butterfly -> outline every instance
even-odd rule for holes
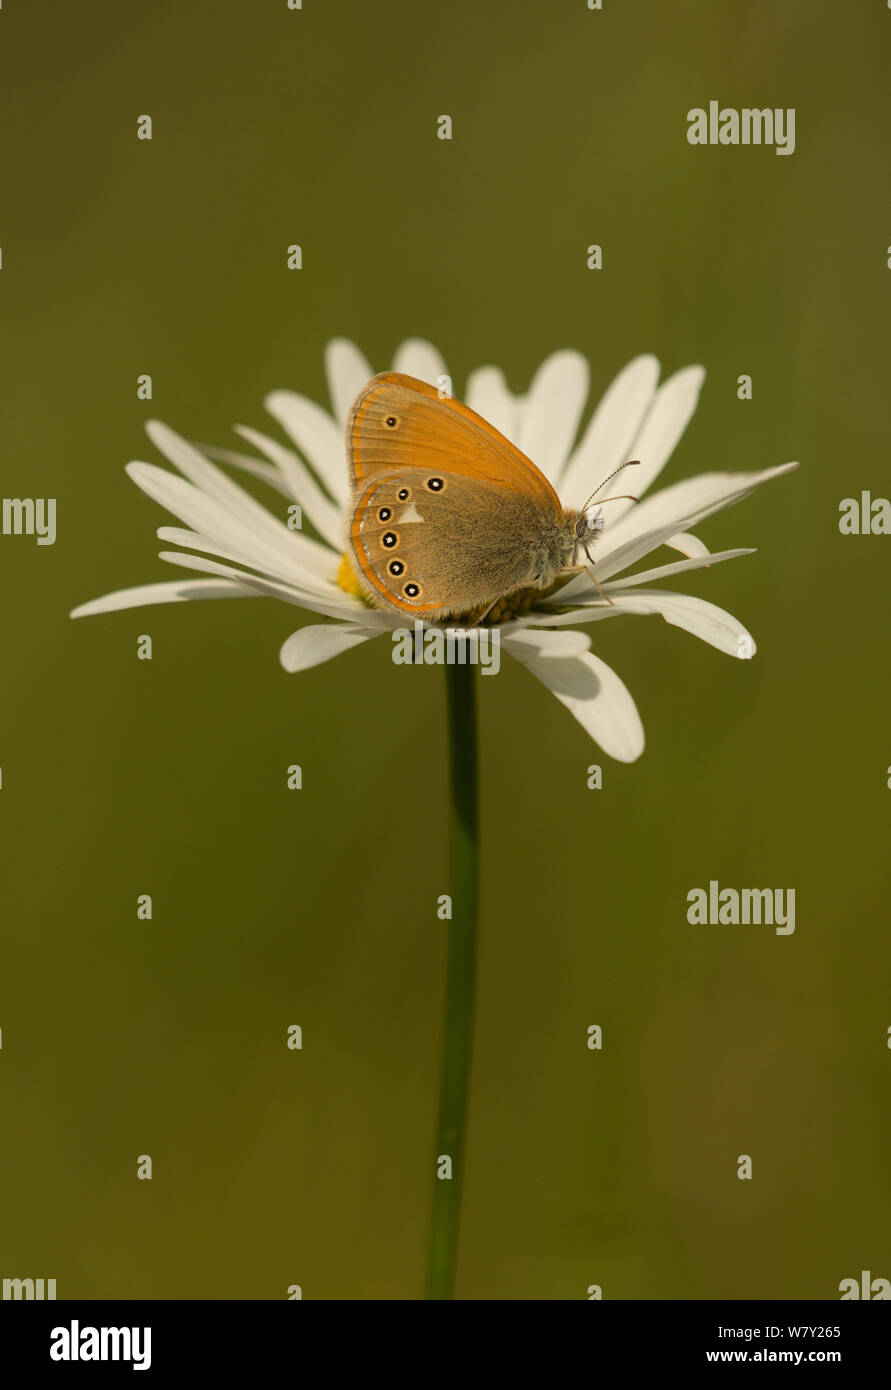
[[[589,547],[604,524],[600,508],[565,509],[545,475],[497,429],[463,403],[410,376],[393,372],[376,375],[354,400],[347,423],[346,440],[353,499],[349,541],[357,576],[374,606],[434,622],[458,615],[473,615],[479,623],[500,598],[522,588],[548,589],[559,576],[585,567],[574,565],[580,550],[591,561]]]

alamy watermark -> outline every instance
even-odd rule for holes
[[[853,1300],[865,1300],[874,1301],[891,1300],[891,1282],[883,1277],[873,1277],[870,1271],[862,1270],[859,1278],[851,1277],[844,1278],[839,1282],[840,1301]]]
[[[56,1300],[56,1279],[32,1278],[2,1278],[2,1299],[6,1301],[23,1300],[31,1301]]]
[[[50,1357],[53,1361],[130,1361],[134,1371],[148,1370],[151,1366],[151,1326],[133,1327],[81,1326],[78,1320],[72,1320],[68,1326],[57,1326],[51,1330]]]
[[[711,880],[707,889],[695,888],[687,892],[687,921],[692,924],[729,925],[774,925],[777,936],[793,934],[795,930],[795,889],[748,889],[720,888],[717,881]]]
[[[0,531],[3,535],[24,534],[37,537],[37,545],[52,545],[56,538],[56,498],[3,498],[0,514]]]
[[[395,664],[464,665],[480,665],[482,675],[496,675],[500,668],[500,632],[498,628],[456,629],[443,630],[415,621],[413,629],[397,628],[392,633],[393,646],[392,659]]]
[[[688,127],[686,137],[689,144],[731,145],[774,145],[776,155],[791,155],[795,149],[795,108],[719,108],[718,100],[710,100],[708,108],[691,108],[687,114]]]
[[[859,498],[851,497],[843,499],[839,504],[839,530],[841,534],[891,534],[891,501],[883,497],[873,498],[869,491],[863,490]]]

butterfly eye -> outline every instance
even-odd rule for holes
[[[442,479],[438,477],[432,477],[427,482],[428,489],[435,492],[441,491],[444,485]]]
[[[398,493],[398,498],[403,501],[407,500],[409,496],[409,489],[405,488],[401,488]]]
[[[387,548],[393,548],[397,543],[397,537],[395,533],[391,532],[386,532],[382,538],[382,544]]]
[[[388,427],[395,427],[397,423],[396,417],[391,416],[386,419],[386,423]]]
[[[393,560],[388,566],[389,572],[393,575],[398,577],[403,573],[404,569],[403,563],[397,560]]]
[[[408,598],[412,598],[417,597],[420,592],[419,586],[414,583],[409,583],[404,586],[404,592]]]
[[[383,507],[379,509],[378,515],[381,522],[385,522],[389,520],[392,514],[390,509],[386,507]]]

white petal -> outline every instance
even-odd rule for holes
[[[631,762],[640,756],[644,746],[644,732],[634,701],[622,681],[603,661],[590,652],[583,652],[574,656],[551,658],[529,656],[527,650],[513,638],[507,638],[504,644],[568,709],[606,753],[620,761]]]
[[[194,442],[194,447],[210,459],[240,468],[265,482],[287,498],[291,497],[289,488],[279,469],[273,465],[218,446]]]
[[[590,648],[590,636],[581,632],[554,632],[543,629],[533,629],[526,626],[521,621],[516,624],[505,624],[501,629],[501,639],[519,660],[524,653],[528,658],[538,657],[550,659],[570,657],[581,654]]]
[[[224,579],[209,579],[205,580],[180,580],[156,583],[129,588],[114,592],[75,607],[69,616],[75,618],[157,604],[173,603],[199,599],[260,597],[258,592],[237,581]]]
[[[610,581],[602,585],[604,592],[610,595],[627,587],[636,587],[676,574],[711,566],[729,559],[755,553],[754,548],[741,548],[713,553],[706,552],[704,556],[671,563]],[[541,600],[541,607],[565,606],[568,601],[575,603],[601,600],[601,595],[586,572],[570,581],[564,588]]]
[[[319,534],[336,550],[343,550],[345,522],[342,512],[322,491],[301,459],[276,441],[249,427],[236,426],[238,433],[263,452],[279,466],[288,483],[293,495]]]
[[[318,573],[314,570],[304,546],[294,542],[304,540],[281,525],[280,531],[255,527],[253,519],[248,522],[234,516],[215,499],[179,477],[157,466],[141,462],[131,462],[126,467],[127,474],[146,493],[197,532],[208,537],[223,548],[235,548],[254,557],[253,563],[272,572],[281,572],[297,578],[305,577],[308,582],[318,582]]]
[[[639,460],[639,465],[622,474],[623,486],[620,490],[641,497],[647,490],[666,464],[695,410],[705,373],[701,366],[690,366],[675,373],[660,387],[642,425],[631,446],[632,457]],[[614,522],[621,519],[636,503],[626,500],[620,500],[610,506]]]
[[[249,522],[253,530],[286,542],[289,534],[284,524],[220,469],[203,457],[195,447],[162,422],[150,419],[146,424],[146,432],[152,441],[171,463],[205,495],[213,499],[242,526]]]
[[[268,483],[290,502],[296,501],[282,472],[276,465],[216,446],[203,444],[198,446],[209,458],[241,468]],[[330,547],[300,532],[292,532],[288,526],[289,538],[300,551],[303,563],[318,566],[321,572],[327,572],[335,553]]]
[[[187,441],[160,421],[148,421],[145,429],[152,441],[192,484],[194,489],[210,502],[222,526],[224,515],[230,519],[225,524],[243,534],[249,531],[256,544],[276,552],[284,564],[296,551],[293,534],[284,523],[217,467],[206,459]],[[126,471],[147,491],[151,491],[138,479],[136,469],[145,469],[148,465],[130,465]],[[158,476],[168,478],[172,484],[181,484],[180,480],[156,468],[154,476],[159,487]]]
[[[606,527],[601,543],[604,553],[598,556],[595,567],[599,580],[619,571],[672,536],[687,530],[715,512],[742,499],[762,484],[797,467],[798,463],[792,462],[756,472],[746,473],[719,472],[698,475],[669,486],[646,498],[616,524]],[[637,543],[641,538],[660,534],[661,539],[641,549]]]
[[[621,615],[624,610],[615,603],[610,604],[602,600],[587,602],[561,612],[556,611],[550,612],[543,609],[533,611],[523,622],[534,630],[552,630],[581,623],[587,624]]]
[[[694,596],[655,590],[617,590],[613,587],[611,594],[614,600],[612,605],[600,603],[572,609],[552,617],[537,614],[533,617],[536,624],[543,623],[548,629],[626,615],[661,615],[666,621],[687,631],[728,654],[743,659],[751,657],[757,649],[749,631],[731,615],[713,604]]]
[[[277,568],[266,568],[259,560],[257,555],[233,546],[224,546],[217,540],[183,528],[159,527],[156,533],[159,539],[174,545],[197,551],[242,565],[274,579],[322,597],[339,597],[340,591],[337,582],[339,563],[334,553],[323,547],[318,547],[325,558],[324,566],[319,566],[317,575],[313,569],[298,577],[291,566],[287,571]]]
[[[552,354],[544,361],[534,377],[523,406],[519,447],[554,484],[558,482],[575,439],[588,394],[589,370],[587,360],[574,350],[562,350]]]
[[[263,594],[306,609],[339,619],[356,621],[360,615],[363,623],[383,630],[395,626],[395,620],[380,612],[366,608],[360,600],[344,592],[339,598],[320,597],[316,594],[304,591],[295,585],[274,582],[263,577],[222,564],[198,555],[164,551],[159,553],[159,558],[181,567],[240,581]]]
[[[491,424],[513,443],[518,446],[520,427],[520,417],[516,399],[507,386],[502,371],[493,365],[475,369],[468,378],[464,399],[467,405]]]
[[[707,553],[703,556],[662,565],[608,582],[603,589],[611,596],[616,592],[628,588],[635,587],[674,575],[712,566],[730,559],[756,553],[755,548],[738,548],[721,552]]]
[[[264,400],[265,409],[282,425],[336,502],[346,506],[350,494],[343,427],[313,401],[292,391],[280,390],[269,393]]]
[[[715,605],[695,596],[650,590],[626,590],[615,598],[616,604],[625,611],[660,614],[669,624],[680,627],[727,654],[743,659],[748,659],[755,654],[756,645],[749,631],[732,615]]]
[[[329,341],[325,350],[325,362],[330,396],[335,417],[344,426],[353,401],[375,373],[360,350],[349,340],[340,338]]]
[[[434,386],[440,386],[440,378],[448,375],[446,365],[441,355],[435,347],[427,341],[415,338],[404,341],[395,354],[392,370],[412,376]]]
[[[601,400],[577,449],[570,459],[560,482],[561,498],[567,506],[582,506],[591,493],[619,466],[633,457],[629,451],[656,393],[660,363],[652,355],[642,355],[632,360],[613,381]],[[627,476],[618,478],[616,491],[638,492],[629,482],[638,470],[628,470]]]
[[[380,629],[372,629],[356,624],[316,624],[299,629],[287,638],[280,651],[281,664],[287,672],[293,673],[307,669],[332,659],[348,649],[380,635]]]
[[[672,522],[668,526],[633,536],[626,544],[597,559],[593,567],[595,575],[601,584],[608,578],[627,569],[638,560],[660,547],[676,529],[676,523]],[[696,520],[702,519],[698,514]]]
[[[708,547],[697,537],[691,533],[680,533],[665,542],[666,546],[677,550],[690,558],[709,555]]]
[[[186,480],[156,465],[140,461],[131,461],[124,467],[127,474],[139,488],[168,511],[195,529],[207,534],[250,546],[256,543],[257,552],[263,549],[262,543],[250,525],[234,515],[216,499]]]

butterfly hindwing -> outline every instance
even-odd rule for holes
[[[358,566],[375,599],[404,611],[435,619],[458,613],[468,613],[490,602],[492,597],[512,590],[529,581],[528,559],[523,549],[512,542],[488,535],[480,519],[492,514],[515,516],[510,535],[521,534],[534,520],[520,499],[506,498],[490,484],[415,468],[383,475],[369,484],[360,496],[354,515],[350,540]]]

